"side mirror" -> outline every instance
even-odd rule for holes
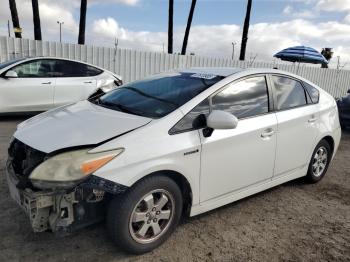
[[[350,94],[350,88],[347,92],[347,94]]]
[[[10,70],[6,72],[5,77],[8,78],[18,78],[18,74],[14,71]]]
[[[238,123],[238,119],[233,115],[227,112],[219,110],[213,110],[209,115],[207,118],[207,125],[209,128],[216,129],[233,129],[237,127]]]

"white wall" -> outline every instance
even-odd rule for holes
[[[253,62],[233,60],[229,58],[212,58],[208,57],[171,55],[163,53],[122,49],[115,50],[114,48],[100,47],[44,41],[38,41],[26,39],[11,38],[4,36],[0,36],[0,63],[15,57],[32,56],[54,56],[79,60],[93,64],[114,72],[122,76],[125,82],[136,80],[148,75],[179,68],[211,66],[212,67],[238,67],[243,68],[252,67],[259,68],[264,67],[268,68],[277,67],[279,69],[295,73],[313,82],[329,92],[335,97],[339,97],[345,95],[350,86],[350,71],[345,70],[327,69],[323,69],[313,66],[300,65],[289,63],[275,64],[268,62]]]

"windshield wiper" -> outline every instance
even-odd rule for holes
[[[168,100],[154,96],[147,94],[141,91],[136,88],[132,87],[122,87],[122,88],[130,90],[139,94],[145,97],[146,97],[163,102],[169,104],[170,104],[176,107],[176,109],[179,105],[178,104]]]

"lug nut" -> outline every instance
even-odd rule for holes
[[[148,213],[146,213],[146,217],[149,217],[151,215]]]
[[[148,219],[147,224],[150,224],[151,222],[151,220],[149,220]]]
[[[159,215],[160,213],[160,211],[158,211],[157,210],[156,215]]]
[[[155,206],[153,209],[152,207],[152,211],[156,211],[156,210]]]
[[[156,223],[157,221],[156,217],[155,219],[154,217],[153,222]]]

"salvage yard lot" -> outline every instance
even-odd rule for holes
[[[130,260],[155,261],[257,261],[350,261],[350,134],[344,133],[338,152],[325,177],[320,183],[312,185],[304,184],[302,180],[293,181],[194,218],[186,218],[166,243],[152,252],[138,257],[127,255],[114,246],[106,235],[106,231],[103,223],[81,230],[70,236],[57,237],[50,233],[35,234],[31,230],[28,219],[16,204],[10,199],[5,177],[5,167],[8,143],[17,125],[23,118],[3,118],[0,122],[0,261],[126,261]]]

